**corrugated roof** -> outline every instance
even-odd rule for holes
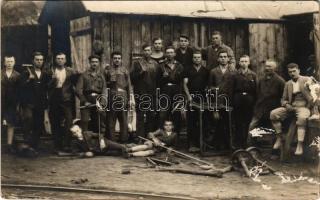
[[[281,20],[282,17],[288,15],[315,12],[319,12],[319,4],[314,1],[82,1],[83,4],[88,11],[93,12],[113,13],[120,14],[132,14],[155,15],[165,15],[170,16],[211,18],[226,19],[249,19],[272,20]]]

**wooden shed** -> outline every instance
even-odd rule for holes
[[[179,34],[188,34],[191,40],[191,45],[200,48],[208,46],[210,35],[215,29],[222,32],[224,42],[234,50],[236,58],[243,54],[249,54],[252,59],[252,66],[259,74],[261,62],[269,58],[277,59],[281,66],[293,61],[301,63],[301,59],[294,56],[302,52],[314,53],[313,44],[308,44],[309,38],[296,38],[307,36],[303,33],[296,37],[296,33],[288,30],[299,30],[303,27],[308,27],[305,32],[316,30],[313,25],[313,19],[319,16],[319,4],[314,1],[299,2],[295,1],[220,1],[65,1],[47,1],[39,19],[41,24],[50,24],[52,32],[51,36],[53,47],[53,53],[63,50],[71,52],[70,57],[73,65],[83,72],[88,66],[88,57],[92,51],[93,42],[97,41],[101,42],[104,48],[103,63],[110,63],[110,53],[115,50],[122,52],[124,64],[130,66],[132,58],[140,53],[143,43],[151,42],[154,37],[162,37],[166,46],[169,42],[176,46]],[[299,23],[290,17],[292,15],[304,15],[299,19]],[[293,44],[297,39],[302,41],[297,47]],[[61,49],[57,48],[59,44],[63,44]],[[304,50],[298,49],[303,47]]]
[[[41,11],[45,3],[43,2],[21,1],[4,1],[1,5],[1,57],[8,54],[15,56],[17,70],[19,71],[22,64],[31,62],[31,56],[34,51],[40,51],[47,55],[48,45],[47,35],[48,36],[47,26],[42,26],[38,24],[38,19]]]

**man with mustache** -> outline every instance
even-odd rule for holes
[[[310,115],[310,108],[313,104],[313,99],[310,93],[305,85],[311,79],[308,77],[300,75],[300,70],[298,65],[294,63],[287,64],[288,73],[291,78],[292,79],[286,82],[281,101],[281,107],[275,109],[271,111],[270,115],[270,119],[275,130],[277,135],[277,139],[273,147],[274,151],[280,148],[281,144],[282,124],[280,123],[290,116],[296,116],[297,136],[298,141],[295,153],[295,155],[303,155],[303,142],[305,137],[306,131],[306,125],[307,119]]]
[[[264,125],[269,121],[270,112],[274,109],[280,106],[280,100],[282,96],[285,82],[283,78],[278,75],[275,71],[277,67],[277,63],[273,60],[270,59],[265,62],[264,67],[264,73],[263,77],[258,80],[257,87],[256,102],[254,107],[253,116],[250,123],[249,127],[249,131],[253,130],[259,126]],[[252,145],[252,138],[248,134],[248,145]]]

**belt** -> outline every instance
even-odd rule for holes
[[[247,92],[236,92],[236,94],[240,94],[244,96],[249,95],[251,94]]]
[[[85,92],[84,95],[89,96],[93,96],[93,97],[98,95],[98,92]]]

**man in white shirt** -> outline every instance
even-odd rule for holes
[[[281,144],[281,140],[282,126],[281,122],[291,115],[296,116],[297,134],[298,143],[296,148],[295,155],[303,155],[303,143],[306,131],[306,123],[307,119],[310,115],[310,109],[309,109],[312,104],[312,98],[310,94],[305,85],[306,82],[309,81],[309,77],[301,76],[299,67],[296,63],[291,63],[287,65],[288,73],[291,78],[292,79],[286,82],[281,103],[282,106],[273,110],[270,115],[270,119],[275,130],[277,134],[277,139],[273,147],[276,150],[280,148]]]
[[[51,74],[51,78],[49,84],[49,112],[50,120],[52,127],[52,132],[54,136],[54,142],[56,151],[66,151],[70,149],[70,142],[71,138],[69,133],[74,115],[74,100],[75,95],[74,92],[74,88],[76,84],[77,78],[77,73],[71,68],[66,66],[66,55],[63,53],[58,53],[55,58],[56,66],[52,69]]]

